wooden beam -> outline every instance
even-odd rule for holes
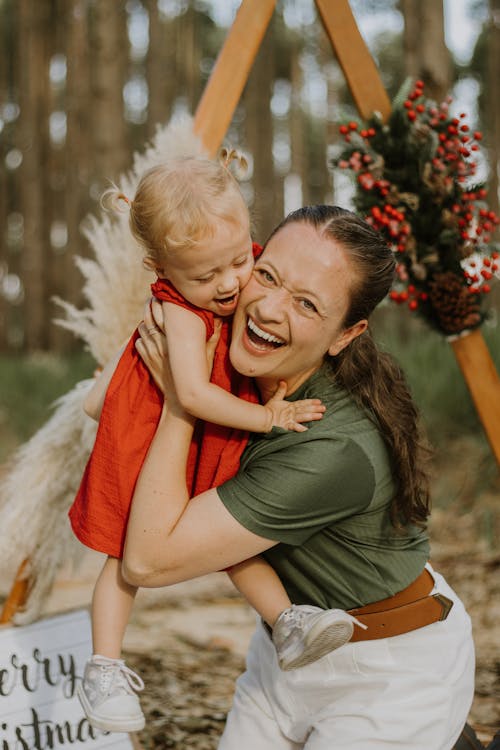
[[[362,118],[367,119],[376,111],[380,112],[384,121],[389,117],[391,110],[391,104],[375,63],[359,31],[357,24],[347,0],[316,0],[316,5],[326,31],[330,39],[339,63],[343,71],[357,108]]]
[[[194,119],[194,130],[211,156],[216,154],[229,127],[235,109],[241,96],[255,58],[275,7],[276,0],[243,0],[214,67],[196,111]]]
[[[500,378],[496,370],[487,346],[480,330],[478,329],[472,332],[452,340],[451,345],[460,368],[469,390],[494,455],[500,468]]]

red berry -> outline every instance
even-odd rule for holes
[[[417,115],[416,115],[415,111],[411,110],[410,109],[407,113],[408,118],[410,121],[414,121],[415,120]]]
[[[490,292],[491,290],[491,289],[490,285],[486,284],[485,283],[482,287],[481,291],[486,294]]]
[[[348,133],[349,129],[347,125],[341,125],[339,128],[339,132],[344,135]]]
[[[349,129],[353,131],[358,129],[358,125],[355,121],[351,121],[350,123],[349,121]]]
[[[412,299],[408,302],[408,306],[411,311],[416,311],[418,308],[418,301],[414,299]]]
[[[473,135],[474,135],[474,139],[479,141],[482,140],[483,136],[482,132],[478,131],[475,131]]]

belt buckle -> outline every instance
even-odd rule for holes
[[[433,595],[432,594],[432,598],[436,600],[441,606],[442,610],[441,615],[438,621],[442,621],[446,619],[449,613],[453,606],[453,601],[444,595],[445,594],[438,593]]]

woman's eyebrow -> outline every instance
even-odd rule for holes
[[[316,292],[310,289],[298,286],[291,289],[288,288],[287,284],[283,282],[282,277],[277,268],[273,264],[272,262],[263,258],[258,261],[266,264],[274,273],[283,285],[287,289],[295,294],[300,294],[305,296],[314,298],[320,307],[326,310],[326,306],[323,301]]]

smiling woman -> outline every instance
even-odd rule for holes
[[[247,286],[242,290],[235,315],[230,351],[231,363],[239,372],[253,376],[264,399],[284,380],[289,400],[320,399],[327,409],[322,419],[309,423],[307,432],[274,431],[250,438],[235,476],[189,501],[184,475],[194,423],[179,401],[169,368],[165,338],[147,334],[153,319],[149,311],[139,329],[138,350],[166,396],[162,415],[137,483],[128,526],[123,565],[124,577],[132,583],[159,587],[234,565],[261,552],[278,574],[292,602],[311,612],[318,608],[341,608],[357,620],[350,641],[313,663],[289,673],[282,670],[268,628],[259,624],[251,645],[245,674],[240,678],[219,750],[300,750],[330,750],[333,745],[349,750],[394,746],[417,750],[450,750],[465,723],[473,695],[474,655],[469,618],[456,594],[427,562],[430,547],[425,529],[429,500],[416,412],[399,366],[375,347],[368,328],[369,315],[391,288],[395,262],[387,245],[374,229],[350,212],[330,206],[312,206],[293,213],[272,234]]]
[[[332,248],[332,240],[327,236],[319,236],[315,228],[307,224],[284,226],[271,237],[267,244],[265,253],[257,262],[253,276],[243,291],[234,322],[231,349],[231,363],[241,373],[259,378],[259,388],[264,395],[275,391],[277,379],[287,380],[288,392],[292,393],[322,364],[325,353],[335,357],[354,338],[364,332],[367,326],[367,320],[360,320],[345,330],[342,326],[348,308],[350,280],[350,268],[341,246]],[[307,284],[303,271],[302,255],[306,246],[309,250]]]

